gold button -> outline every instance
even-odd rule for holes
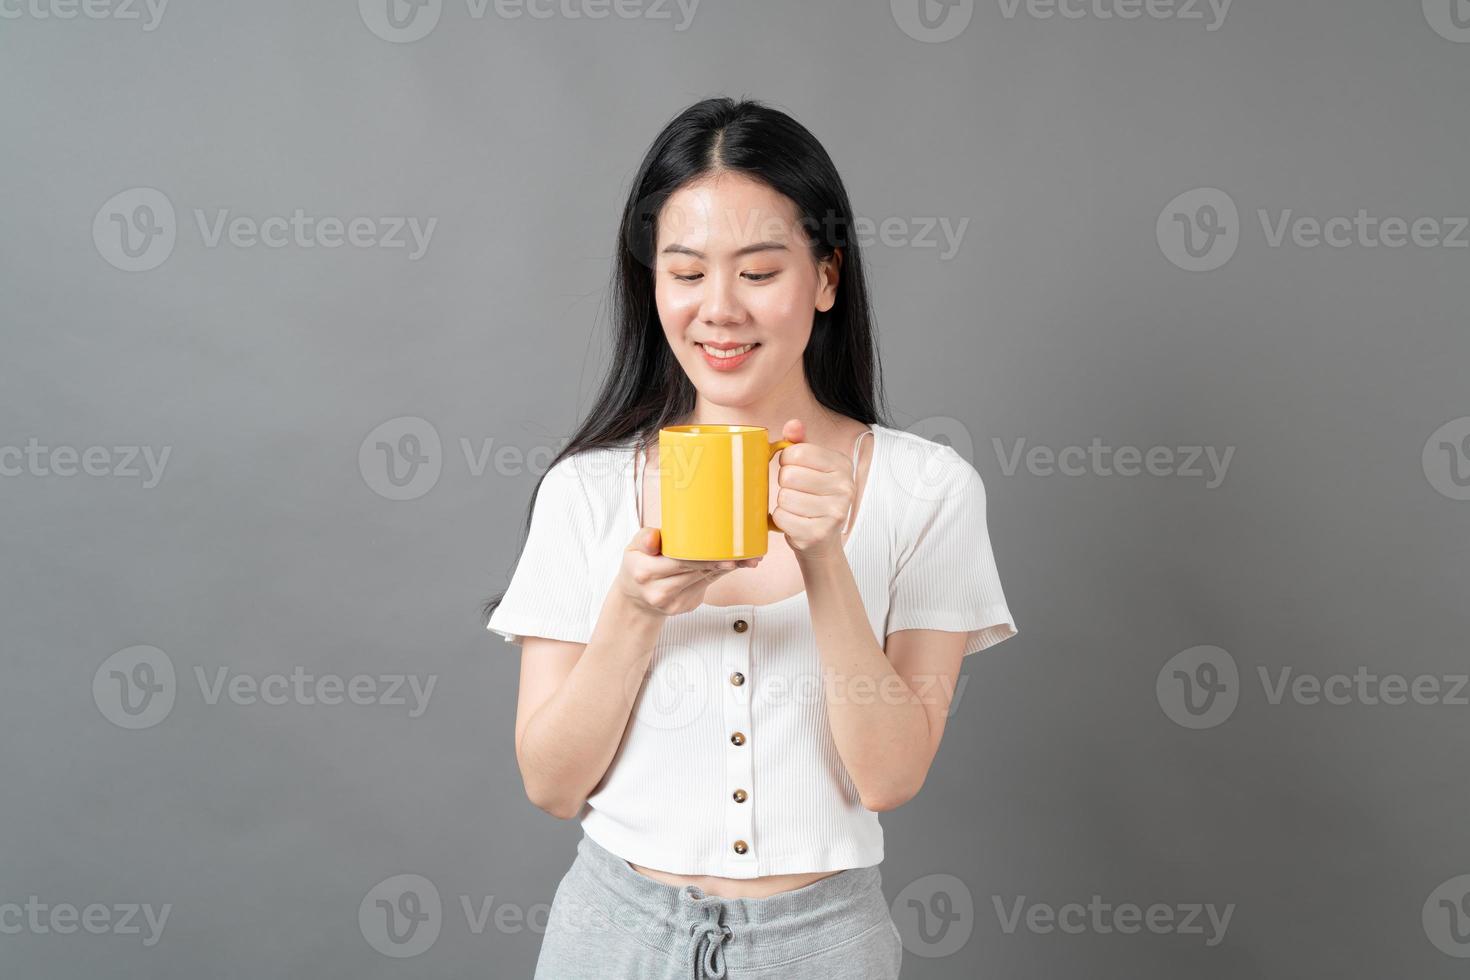
[[[737,620],[732,624],[735,632],[740,633],[746,632],[748,628],[748,623],[742,619],[741,620]]]
[[[739,686],[743,685],[745,679],[743,674],[739,672],[734,672],[729,679],[733,686]]]
[[[739,746],[744,744],[746,739],[744,734],[736,730],[730,737],[732,744]]]
[[[734,851],[738,854],[744,854],[748,851],[748,846],[744,840],[736,840],[733,845]]]
[[[742,803],[747,800],[748,796],[745,790],[741,789],[734,790],[733,797],[736,803]]]

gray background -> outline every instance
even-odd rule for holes
[[[996,558],[1022,635],[966,661],[963,693],[923,793],[885,818],[884,882],[908,946],[905,977],[1463,977],[1470,944],[1444,939],[1470,863],[1464,766],[1470,707],[1269,701],[1257,670],[1442,677],[1466,671],[1470,510],[1433,433],[1470,427],[1467,249],[1270,246],[1257,215],[1463,217],[1470,45],[1440,34],[1418,2],[1236,0],[1224,20],[1049,18],[979,2],[959,35],[938,43],[911,36],[913,5],[704,1],[681,32],[679,17],[509,18],[447,0],[434,30],[409,44],[378,37],[354,3],[174,3],[150,31],[137,19],[20,16],[0,20],[0,119],[5,157],[0,447],[171,447],[163,479],[15,472],[0,478],[0,621],[5,623],[0,713],[0,903],[172,905],[162,936],[41,932],[0,915],[0,975],[38,978],[529,977],[548,903],[580,833],[524,800],[511,745],[519,649],[482,630],[477,605],[507,581],[534,479],[586,409],[606,353],[604,300],[617,217],[640,154],[670,115],[706,94],[761,97],[793,113],[827,145],[862,216],[968,222],[959,251],[876,242],[867,250],[895,423],[960,446],[986,480]],[[207,246],[193,215],[438,218],[427,249]],[[436,676],[427,706],[207,703],[194,673]],[[1235,905],[1226,935],[1004,930],[995,904],[1089,902]],[[1236,447],[1225,479],[1005,469],[994,445],[1086,446],[1095,436],[1108,445]],[[405,873],[430,879],[444,902],[437,941],[411,959],[380,954],[357,912],[378,883]],[[1178,268],[1155,224],[1173,197],[1196,188],[1220,188],[1239,208],[1236,252],[1212,272]],[[111,198],[132,188],[156,188],[176,209],[174,249],[152,270],[117,269],[91,228]],[[123,729],[92,680],[110,656],[142,644],[163,652],[176,673],[173,709],[148,728]],[[1195,730],[1170,717],[1167,662],[1201,644],[1221,648],[1238,668],[1237,706],[1225,721]],[[363,440],[422,417],[442,439],[437,480],[399,501]],[[931,943],[899,896],[910,887],[973,909]],[[541,455],[472,469],[460,441]],[[532,912],[536,925],[495,925],[500,907]],[[476,933],[460,897],[493,917]]]

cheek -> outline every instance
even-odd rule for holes
[[[814,311],[812,292],[807,284],[794,284],[779,288],[766,288],[755,291],[747,306],[758,321],[785,334],[789,333],[794,336],[809,331]]]
[[[681,333],[697,315],[698,307],[697,293],[693,290],[675,291],[657,287],[655,291],[656,311],[667,333]]]

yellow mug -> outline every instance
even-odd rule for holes
[[[704,561],[736,560],[766,555],[769,531],[779,531],[767,509],[769,489],[769,464],[775,453],[795,443],[787,440],[769,441],[765,427],[727,424],[700,424],[665,427],[659,431],[662,554],[673,558]]]

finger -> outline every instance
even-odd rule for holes
[[[837,493],[841,491],[847,478],[845,472],[838,476],[835,471],[815,469],[802,465],[781,465],[777,475],[778,486],[814,493]]]
[[[738,560],[734,559],[711,561],[676,559],[659,556],[648,558],[646,567],[654,578],[665,579],[681,574],[693,573],[716,569],[733,570],[740,567],[757,567],[761,556],[751,559]],[[634,559],[635,568],[643,563],[643,558]]]
[[[699,570],[729,568],[733,569],[736,565],[737,559],[705,560],[673,559],[688,570]]]
[[[817,519],[828,517],[839,517],[845,515],[845,510],[839,511],[835,497],[829,494],[813,494],[784,487],[778,492],[777,499],[778,509],[786,513],[800,518]]]
[[[671,577],[668,581],[681,593],[697,588],[703,588],[732,571],[716,569],[703,572],[691,572]]]
[[[739,567],[748,562],[758,562],[765,556],[761,555],[748,558],[710,559],[706,560],[692,559],[672,559],[680,562],[690,568],[721,567]]]
[[[734,570],[733,568],[725,569],[712,566],[707,568],[697,569],[689,569],[665,576],[660,577],[661,581],[677,583],[681,589],[690,584],[695,584],[707,580],[711,580]]]
[[[783,465],[794,464],[827,472],[838,472],[851,467],[851,459],[814,443],[799,443],[782,449],[779,459]]]

